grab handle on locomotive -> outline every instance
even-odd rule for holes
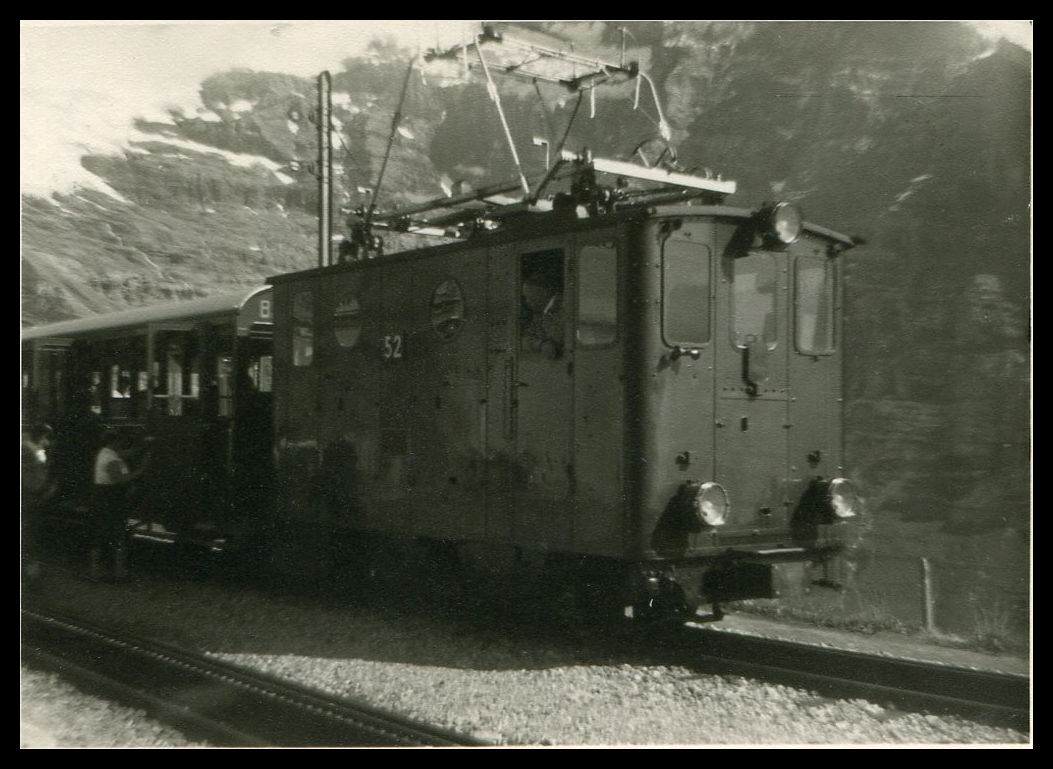
[[[768,379],[767,354],[767,346],[751,334],[746,337],[742,352],[743,378],[746,384],[746,392],[752,396],[758,393],[760,384]]]

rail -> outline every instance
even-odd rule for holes
[[[686,626],[675,630],[670,649],[680,663],[708,672],[720,671],[812,690],[822,695],[839,698],[861,698],[906,710],[954,715],[1028,731],[1030,726],[1030,679],[1026,676],[889,657],[740,634],[723,630]]]
[[[198,738],[220,746],[257,747],[266,746],[299,747],[393,746],[398,747],[485,745],[481,741],[376,708],[364,702],[334,696],[153,641],[129,636],[74,620],[22,610],[22,650],[25,661],[52,669],[73,680],[128,704],[145,709],[152,716]]]

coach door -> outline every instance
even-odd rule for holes
[[[148,478],[144,485],[144,506],[171,531],[184,531],[194,522],[194,518],[210,506],[205,492],[212,470],[210,459],[223,454],[210,445],[214,438],[208,434],[202,416],[202,373],[205,354],[202,335],[195,324],[188,322],[150,324],[148,335],[148,381],[150,409],[148,430],[155,440],[150,451]]]
[[[236,355],[232,341],[225,340],[217,352],[215,363],[217,378],[219,418],[232,420],[230,442],[230,460],[228,467],[235,480],[233,504],[236,508],[250,515],[259,513],[265,504],[272,476],[273,422],[273,340],[268,336],[250,336],[237,339]]]
[[[732,511],[728,524],[729,529],[770,527],[785,520],[784,489],[786,475],[788,394],[787,371],[787,278],[784,253],[755,250],[738,257],[724,256],[721,260],[721,282],[717,292],[719,325],[717,330],[716,477],[729,492]]]

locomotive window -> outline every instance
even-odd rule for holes
[[[295,294],[293,298],[293,322],[292,326],[293,338],[293,365],[297,367],[309,366],[313,361],[314,311],[313,294],[308,291],[302,291]]]
[[[576,333],[577,341],[584,347],[597,347],[607,345],[614,341],[617,335],[617,251],[614,243],[585,245],[579,252],[578,269],[578,321]]]
[[[797,351],[803,354],[814,355],[834,353],[834,265],[829,259],[819,256],[801,256],[796,260],[795,281],[795,342]]]
[[[733,342],[739,349],[761,340],[768,349],[774,349],[777,342],[777,264],[773,255],[762,253],[753,253],[733,260],[732,284]]]
[[[662,320],[663,340],[670,345],[700,345],[710,342],[710,289],[711,255],[709,246],[674,236],[664,242],[662,256],[663,311]]]
[[[538,352],[550,359],[560,358],[564,344],[564,324],[563,301],[564,279],[564,249],[552,249],[543,251],[522,254],[520,266],[521,288],[520,323],[520,344],[522,352]]]
[[[346,295],[337,305],[333,313],[333,329],[338,344],[344,348],[352,348],[357,345],[361,334],[363,325],[360,306],[358,299],[355,295]]]
[[[450,279],[440,283],[433,292],[431,302],[431,323],[433,328],[443,341],[450,341],[456,338],[465,322],[465,305],[463,292],[457,281]]]

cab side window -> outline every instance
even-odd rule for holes
[[[669,345],[705,345],[711,340],[711,304],[710,299],[711,251],[707,245],[674,235],[664,242],[662,252],[662,280],[663,302],[662,329],[664,341]]]
[[[539,353],[550,359],[560,358],[564,348],[564,251],[560,248],[523,254],[520,263],[521,304],[520,309],[520,348],[523,353]]]
[[[618,264],[616,244],[611,243],[585,245],[579,250],[578,261],[577,304],[578,312],[576,337],[578,344],[585,348],[605,346],[615,341],[617,334],[617,286]]]

